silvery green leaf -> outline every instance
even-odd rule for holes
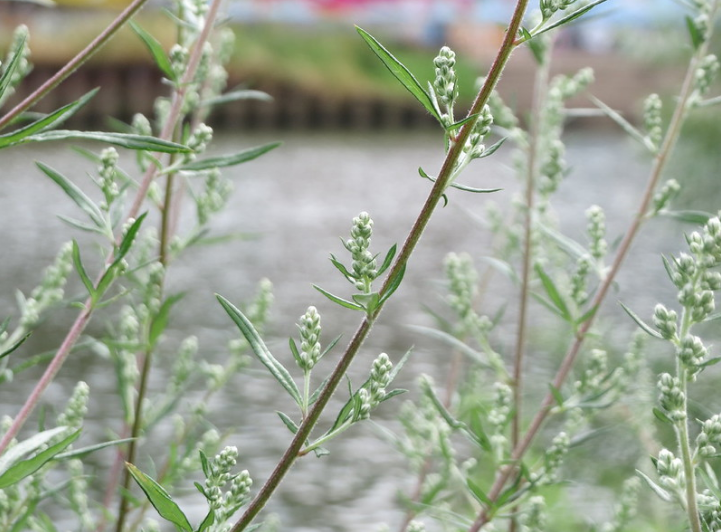
[[[42,163],[38,162],[36,164],[39,168],[44,173],[60,186],[63,190],[90,218],[99,229],[105,226],[103,213],[99,207],[78,187],[69,179],[59,172]]]
[[[214,106],[238,100],[247,100],[249,99],[263,101],[273,101],[273,97],[263,91],[244,89],[240,89],[225,93],[216,97],[210,98],[202,101],[201,105],[206,106]]]
[[[25,43],[27,36],[25,33],[17,44],[15,51],[9,61],[4,66],[3,72],[0,78],[0,99],[9,86],[11,82],[18,65],[23,58]]]
[[[94,89],[83,96],[74,102],[70,103],[51,113],[33,122],[10,133],[0,136],[0,148],[20,144],[32,139],[32,135],[41,133],[43,131],[59,125],[74,114],[92,98],[97,93],[99,89]]]
[[[175,525],[176,529],[182,532],[192,532],[193,529],[184,513],[162,486],[149,476],[144,473],[132,464],[126,462],[126,467],[131,475],[142,489],[149,501],[161,517]]]
[[[16,462],[6,469],[0,476],[0,489],[6,488],[33,474],[77,439],[80,435],[80,431],[78,430],[57,443],[40,452],[36,455],[30,458]],[[60,427],[64,431],[68,429],[65,427]]]
[[[175,167],[173,171],[198,171],[216,168],[234,166],[254,159],[276,148],[282,144],[281,142],[273,142],[264,145],[244,150],[235,154],[230,155],[206,158],[190,162],[179,167]]]
[[[158,40],[140,26],[131,20],[129,24],[134,31],[139,36],[146,46],[151,54],[156,64],[163,74],[170,80],[177,81],[170,61],[162,46]]]
[[[640,328],[650,335],[654,337],[659,339],[663,339],[663,336],[656,330],[647,324],[637,315],[631,310],[622,303],[619,303],[627,314],[635,321]]]
[[[423,105],[426,110],[440,122],[440,116],[429,94],[424,90],[419,82],[409,70],[379,42],[372,36],[360,27],[356,26],[358,32],[368,45],[398,81]]]
[[[150,136],[126,133],[121,133],[90,131],[60,130],[41,132],[26,138],[22,142],[42,142],[62,140],[88,140],[101,142],[129,149],[166,153],[188,153],[192,150],[186,146],[154,137]]]
[[[298,405],[302,405],[303,401],[300,393],[290,374],[284,366],[277,360],[272,355],[261,338],[259,334],[250,321],[243,313],[222,296],[215,294],[221,305],[235,323],[248,342],[255,354],[259,359],[268,369],[273,377],[282,385]]]
[[[645,474],[639,470],[636,470],[637,473],[657,495],[664,501],[669,502],[673,500],[672,495],[666,490],[658,485],[651,479]]]
[[[0,457],[0,474],[4,474],[9,468],[24,456],[36,451],[45,445],[54,438],[68,431],[68,427],[60,427],[53,428],[35,434],[27,439],[22,441],[6,450]]]

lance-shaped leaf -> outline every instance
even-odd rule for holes
[[[144,492],[152,505],[161,517],[175,525],[176,529],[182,532],[192,532],[193,529],[184,513],[162,486],[149,476],[144,473],[135,466],[126,462],[126,466],[129,472]]]
[[[0,136],[0,149],[9,146],[19,144],[26,140],[32,135],[57,126],[77,112],[82,107],[96,94],[99,89],[94,89],[83,96],[74,102],[70,103],[51,113],[29,124],[10,133]]]
[[[134,22],[130,20],[130,26],[142,40],[151,54],[157,66],[167,78],[173,81],[177,81],[175,74],[173,71],[170,61],[162,46],[158,40],[140,26]]]
[[[22,142],[42,142],[62,140],[88,140],[101,142],[128,149],[167,153],[188,153],[193,150],[184,145],[164,140],[150,136],[126,133],[121,133],[90,131],[60,130],[41,132],[26,138]]]
[[[368,45],[393,75],[424,107],[433,116],[440,122],[440,116],[430,96],[423,88],[417,79],[405,66],[371,35],[361,28],[356,26],[358,32]]]
[[[32,457],[15,463],[0,475],[0,489],[6,488],[33,474],[67,447],[79,437],[81,431],[76,431],[59,442],[51,446]],[[67,427],[59,427],[66,431]]]
[[[595,7],[605,2],[607,0],[596,0],[592,2],[584,5],[578,9],[561,18],[549,25],[544,27],[537,32],[533,34],[533,37],[564,25],[580,17]]]
[[[296,384],[293,380],[290,374],[282,364],[274,358],[261,338],[259,334],[250,321],[245,315],[225,298],[216,294],[217,299],[239,329],[248,342],[255,354],[259,359],[268,369],[273,376],[286,390],[296,402],[299,406],[303,404],[303,400]]]
[[[573,322],[572,317],[567,305],[557,289],[554,282],[546,273],[543,269],[540,264],[535,264],[534,269],[541,280],[543,286],[546,293],[550,299],[553,305],[557,310],[559,315],[567,322]]]
[[[640,328],[650,335],[654,337],[659,339],[663,339],[661,333],[647,324],[636,314],[629,308],[624,305],[623,303],[619,303],[624,310],[636,323]]]
[[[180,170],[185,171],[198,171],[222,167],[234,166],[254,159],[276,148],[282,144],[281,142],[274,142],[245,150],[238,153],[224,156],[212,157],[199,160],[188,163],[173,169],[176,171]]]
[[[103,228],[105,224],[103,213],[99,207],[78,187],[69,179],[62,174],[42,163],[38,162],[37,166],[42,171],[62,188],[65,193],[86,213],[98,228]]]
[[[38,450],[49,442],[49,441],[67,431],[68,427],[58,427],[56,428],[47,430],[38,433],[23,441],[11,447],[0,456],[0,474],[4,474],[9,468],[24,456]]]
[[[263,101],[273,101],[273,97],[262,91],[246,89],[237,89],[215,97],[206,99],[201,102],[200,106],[214,106],[239,100],[247,100],[249,99]]]

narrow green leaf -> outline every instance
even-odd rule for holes
[[[38,450],[55,437],[67,432],[68,428],[60,426],[53,429],[49,429],[35,434],[27,439],[20,442],[6,450],[0,457],[0,474],[3,474],[19,460],[24,456]]]
[[[79,430],[34,456],[28,459],[17,462],[3,472],[0,476],[0,489],[6,488],[33,474],[77,439],[81,435]],[[65,426],[62,430],[67,430]]]
[[[11,319],[10,317],[6,317],[0,324],[0,335],[1,335],[7,331],[9,326]]]
[[[31,516],[35,517],[37,514],[37,506],[41,500],[37,499],[33,499],[28,502],[26,507],[22,508],[23,512],[15,521],[9,532],[25,532],[31,529],[27,522]]]
[[[547,49],[544,45],[540,40],[533,40],[532,36],[525,28],[521,28],[523,42],[525,42],[532,53],[533,56],[536,61],[537,65],[544,65],[546,58],[546,53]]]
[[[101,235],[105,235],[106,233],[105,229],[97,226],[84,223],[72,218],[61,215],[57,215],[59,219],[72,227],[79,229],[83,231],[101,234]]]
[[[353,281],[354,277],[342,263],[336,259],[336,257],[331,253],[330,259],[332,263],[344,276],[344,277],[350,281]]]
[[[152,56],[157,66],[167,78],[173,81],[177,81],[176,76],[173,71],[170,60],[168,58],[167,54],[158,40],[140,26],[131,20],[130,22],[130,26],[145,44]]]
[[[292,419],[283,412],[278,411],[276,412],[285,425],[293,434],[297,433],[299,427]]]
[[[573,322],[571,314],[565,302],[556,287],[552,279],[548,276],[539,263],[535,263],[534,269],[541,281],[545,291],[550,300],[560,313],[559,315],[567,322]]]
[[[197,532],[203,532],[213,525],[215,521],[215,511],[211,509],[208,512],[206,516],[198,527]]]
[[[366,294],[354,294],[352,297],[354,301],[364,309],[366,313],[370,315],[375,312],[378,307],[380,300],[380,295],[376,292]]]
[[[76,101],[66,105],[47,115],[29,124],[10,133],[0,136],[0,148],[6,147],[24,142],[30,137],[43,131],[57,126],[77,112],[83,106],[97,93],[99,89],[94,89],[84,95]]]
[[[459,129],[469,122],[477,118],[481,113],[474,113],[448,126],[449,127],[445,130],[449,132]]]
[[[554,399],[559,407],[563,407],[565,400],[562,394],[559,389],[555,387],[552,383],[548,384],[551,395]]]
[[[639,470],[636,470],[636,472],[647,484],[661,499],[667,502],[671,502],[673,499],[672,495],[667,491],[658,485],[651,479],[645,474]]]
[[[105,226],[104,219],[101,209],[78,187],[66,177],[43,163],[37,161],[38,168],[60,186],[67,195],[88,215],[98,228],[102,228]]]
[[[135,134],[89,131],[58,130],[44,132],[25,138],[23,142],[42,142],[62,140],[88,140],[101,142],[129,149],[166,153],[189,153],[191,150],[187,146],[149,136]]]
[[[387,290],[383,294],[380,300],[380,304],[382,304],[389,299],[398,288],[401,284],[406,270],[406,265],[403,266],[398,272],[389,284]]]
[[[131,442],[135,438],[124,438],[101,443],[57,454],[54,458],[56,460],[63,460],[73,458],[83,457],[92,453],[112,446],[116,446]]]
[[[661,410],[655,407],[653,409],[653,413],[656,418],[660,421],[667,424],[674,425],[674,423],[672,419],[668,417],[666,413],[665,413]]]
[[[388,268],[392,263],[392,261],[395,256],[397,248],[397,246],[395,243],[389,250],[386,255],[380,267],[377,272],[377,277],[381,276]]]
[[[91,299],[95,300],[97,295],[93,282],[89,277],[82,263],[79,247],[76,240],[72,239],[72,258],[74,266],[82,282],[91,298]]]
[[[201,102],[201,106],[215,106],[239,100],[250,100],[248,99],[263,101],[273,101],[273,97],[263,91],[244,89],[240,89],[225,93],[219,96],[207,99]]]
[[[326,354],[332,350],[339,341],[341,339],[342,335],[338,335],[337,337],[332,340],[320,354],[318,360],[322,359]]]
[[[485,150],[482,155],[477,158],[485,158],[490,156],[494,154],[506,141],[508,137],[503,137]]]
[[[495,504],[493,502],[485,493],[471,478],[467,478],[466,482],[470,492],[477,501],[483,505],[490,511],[491,511],[495,508]]]
[[[470,359],[484,367],[488,368],[492,367],[483,353],[474,349],[454,336],[444,331],[438,329],[422,326],[411,325],[410,328],[427,336],[441,341],[469,357]]]
[[[694,22],[693,18],[687,15],[685,18],[686,26],[689,33],[692,45],[694,50],[698,50],[699,46],[702,44],[704,39],[702,34],[699,30],[697,26]]]
[[[575,321],[575,325],[578,326],[582,325],[584,323],[593,317],[598,309],[598,305],[594,306],[588,310],[578,318]]]
[[[10,85],[14,74],[21,60],[22,60],[27,34],[23,34],[18,42],[14,52],[13,52],[12,56],[6,64],[3,70],[2,76],[0,76],[0,99]]]
[[[182,165],[178,168],[174,168],[175,171],[179,170],[184,171],[198,171],[216,168],[234,166],[254,159],[280,146],[282,142],[273,142],[264,145],[248,149],[235,154],[208,158],[195,161]]]
[[[206,478],[210,477],[212,474],[209,461],[206,454],[203,450],[199,450],[199,456],[201,463],[201,468]],[[201,493],[205,494],[205,490],[201,490]]]
[[[127,254],[130,250],[133,242],[148,212],[145,212],[136,219],[126,231],[116,253],[113,264],[119,263]]]
[[[657,149],[649,139],[631,124],[619,113],[608,106],[600,100],[589,94],[589,98],[597,106],[610,118],[618,125],[632,138],[637,141],[652,153],[656,153]]]
[[[440,116],[431,98],[411,72],[381,44],[372,36],[360,27],[356,26],[358,32],[368,45],[398,81],[423,105],[426,110],[440,122]]]
[[[595,1],[585,5],[573,12],[561,18],[550,25],[544,27],[532,36],[535,37],[541,34],[566,24],[580,17],[595,7],[605,2],[607,0],[595,0]]]
[[[356,310],[363,311],[365,310],[362,306],[352,302],[346,300],[334,295],[327,291],[316,285],[313,285],[314,288],[324,295],[329,299],[335,303],[341,306],[352,310]]]
[[[703,368],[715,365],[721,362],[721,357],[714,357],[698,365],[698,367]]]
[[[9,355],[16,350],[32,335],[32,331],[26,334],[20,339],[11,346],[4,351],[0,352],[0,359],[4,358],[4,357]],[[15,369],[13,367],[13,372]]]
[[[488,189],[484,189],[472,187],[465,185],[460,184],[456,182],[452,182],[449,186],[463,191],[474,193],[484,194],[493,193],[503,190],[502,188]]]
[[[702,211],[685,210],[677,211],[672,211],[662,210],[657,214],[664,216],[687,223],[698,225],[704,225],[715,215]]]
[[[250,345],[254,353],[259,359],[268,369],[273,376],[286,390],[296,402],[300,406],[303,402],[300,393],[290,374],[283,365],[274,358],[250,321],[246,316],[226,299],[221,296],[216,294],[216,296],[222,306],[237,326]]]
[[[158,339],[164,331],[166,329],[172,307],[184,297],[185,293],[178,293],[166,298],[158,311],[152,319],[148,336],[148,340],[151,348],[155,345]]]
[[[637,315],[631,310],[622,303],[619,303],[622,307],[625,312],[633,319],[640,328],[650,335],[654,337],[659,339],[663,339],[663,336],[658,331],[647,324]]]
[[[184,513],[162,486],[149,476],[144,473],[132,464],[126,462],[127,469],[146,495],[149,501],[153,506],[161,517],[175,525],[177,529],[183,532],[192,532],[193,529]]]
[[[292,354],[294,358],[299,365],[303,364],[302,358],[296,344],[294,339],[293,338],[289,338],[289,346]]]

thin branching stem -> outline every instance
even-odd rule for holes
[[[352,361],[367,337],[375,320],[383,308],[381,303],[371,315],[364,318],[316,401],[308,413],[276,467],[237,523],[232,527],[231,532],[239,532],[245,529],[265,506],[297,458],[317,421],[349,368]],[[453,169],[478,118],[470,121],[462,127],[455,142],[449,149],[437,179],[432,188],[396,259],[389,272],[380,291],[381,296],[386,293],[397,276],[401,274],[427,226],[432,214],[442,197],[453,174]],[[514,39],[519,30],[528,0],[519,0],[505,37],[486,79],[469,111],[469,115],[478,115],[488,101],[514,48]]]
[[[116,17],[96,38],[44,83],[18,104],[0,119],[0,130],[7,126],[21,114],[31,108],[64,81],[115,35],[118,30],[143,7],[147,0],[135,0]]]
[[[680,135],[681,128],[689,109],[689,102],[694,89],[694,78],[700,61],[705,55],[708,48],[707,40],[694,55],[691,60],[682,85],[677,104],[660,148],[654,159],[646,186],[633,219],[619,246],[617,253],[591,304],[597,310],[580,327],[572,344],[566,354],[552,383],[554,388],[560,389],[573,366],[588,332],[593,324],[599,308],[604,301],[619,272],[624,261],[649,211],[655,190]],[[537,435],[555,403],[554,395],[548,392],[524,436],[512,452],[511,462],[516,463],[522,459]],[[496,501],[514,471],[514,467],[506,466],[499,471],[487,495],[490,501]],[[484,507],[468,531],[477,532],[489,521],[492,516],[488,509]],[[689,512],[689,518],[694,532],[700,532],[700,524],[697,530],[692,523],[699,520],[697,508],[693,517]],[[695,493],[689,495],[688,505],[696,508]],[[718,6],[718,0],[714,4],[714,17]]]

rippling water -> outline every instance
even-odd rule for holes
[[[349,338],[359,319],[354,313],[333,307],[311,287],[312,282],[346,295],[347,287],[328,260],[329,253],[344,256],[339,237],[347,235],[353,216],[363,210],[370,212],[375,222],[374,250],[383,253],[392,243],[401,243],[431,185],[417,176],[419,165],[432,175],[439,169],[442,153],[440,138],[427,134],[281,134],[273,135],[229,135],[218,138],[214,150],[221,154],[275,139],[285,140],[284,146],[260,159],[229,171],[236,185],[229,208],[212,223],[216,234],[242,232],[248,237],[219,245],[195,248],[173,265],[167,290],[188,292],[167,334],[172,339],[191,333],[199,336],[202,354],[212,360],[228,339],[238,334],[213,297],[215,291],[240,304],[251,296],[260,278],[267,277],[274,283],[276,300],[269,332],[271,348],[287,360],[287,336],[296,334],[294,322],[312,303],[323,313],[325,341],[340,333]],[[510,149],[504,148],[495,156],[472,165],[462,179],[471,186],[505,189],[491,197],[450,191],[450,206],[438,210],[410,266],[403,285],[388,306],[352,372],[361,378],[378,352],[385,351],[395,360],[414,345],[415,353],[402,378],[409,387],[420,372],[430,372],[442,381],[448,349],[416,335],[406,325],[430,325],[432,321],[422,306],[442,309],[442,258],[450,251],[468,251],[478,258],[486,254],[491,239],[477,220],[489,198],[505,206],[519,190],[511,168]],[[332,454],[320,460],[308,457],[298,463],[270,508],[282,517],[282,529],[301,531],[368,531],[384,520],[394,526],[402,516],[395,501],[396,490],[409,490],[412,483],[402,459],[370,424],[353,429],[330,446]],[[92,263],[95,251],[85,236],[72,233],[55,215],[76,215],[73,205],[31,162],[38,159],[81,181],[92,166],[62,145],[22,148],[3,152],[0,212],[5,228],[1,233],[0,302],[7,315],[14,306],[15,290],[29,292],[61,243],[73,236],[81,239],[85,259]],[[575,237],[582,238],[585,208],[595,203],[607,209],[609,232],[614,236],[630,218],[645,178],[647,164],[625,139],[605,133],[573,132],[569,137],[569,160],[575,170],[558,192],[559,223]],[[212,402],[210,420],[231,434],[226,442],[241,448],[240,467],[249,468],[259,486],[281,453],[290,436],[273,411],[293,408],[279,393],[278,385],[256,370],[240,376],[226,392]],[[679,250],[682,233],[667,223],[653,222],[628,259],[631,266],[619,279],[622,297],[642,314],[649,312],[658,297],[664,273],[657,253]],[[88,431],[100,438],[119,428],[113,399],[114,373],[108,361],[81,352],[67,364],[46,394],[48,404],[64,402],[77,379],[88,380],[92,393],[90,417],[98,424]],[[11,384],[0,387],[0,413],[13,415],[29,390],[33,375],[22,374]],[[70,309],[42,327],[26,351],[51,347],[73,313]],[[487,299],[490,311],[516,297],[511,285],[494,283]],[[384,404],[378,418],[392,418],[401,401]],[[191,504],[199,498],[190,496],[182,504]],[[546,324],[534,325],[541,333]]]

